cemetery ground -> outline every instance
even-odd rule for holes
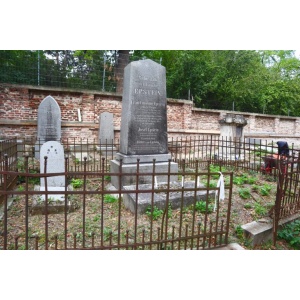
[[[287,242],[281,239],[277,240],[276,246],[272,246],[272,241],[262,245],[253,247],[243,235],[242,225],[267,217],[275,201],[277,180],[272,176],[253,172],[234,170],[233,183],[233,189],[229,235],[228,243],[237,243],[246,249],[270,250],[293,249]],[[122,228],[123,222],[134,227],[135,215],[125,208],[122,199],[119,202],[118,195],[107,194],[103,197],[99,192],[99,195],[87,195],[84,201],[85,225],[86,246],[92,246],[92,236],[99,234],[101,221],[106,225],[102,234],[105,241],[116,238],[118,230],[118,222]],[[20,235],[18,249],[23,249],[25,214],[25,195],[17,195],[9,208],[8,231],[8,239],[13,241],[15,236]],[[68,232],[68,247],[72,248],[75,233],[77,245],[82,245],[83,219],[83,202],[82,195],[72,195],[72,203],[76,210],[67,214]],[[47,217],[49,237],[55,236],[58,249],[63,247],[65,238],[64,233],[65,213],[49,214]],[[45,236],[45,215],[29,215],[28,235],[31,239],[29,243],[34,244],[34,237],[39,235],[39,245],[43,247]],[[210,199],[209,206],[185,207],[182,214],[183,222],[190,220],[193,216],[193,211],[196,210],[197,219],[200,220],[205,210],[209,210],[208,218],[214,219],[214,199]],[[137,216],[139,226],[149,223],[149,217],[153,222],[153,228],[161,226],[164,216],[162,210],[155,208],[152,212],[148,211],[144,214]],[[87,178],[87,190],[96,190],[107,189],[110,185],[110,178],[106,177],[103,182],[98,178]],[[168,223],[176,225],[180,222],[180,209],[168,208]],[[72,179],[70,182],[74,189],[80,191],[83,183],[83,179]],[[123,233],[119,238],[130,242],[134,238],[130,234],[126,237]],[[25,183],[19,183],[16,190],[21,191],[25,189]],[[227,201],[226,196],[224,201],[220,202],[220,207],[226,207]],[[29,196],[29,208],[33,205],[34,198]],[[218,171],[218,167],[211,165],[211,172]],[[210,186],[216,186],[217,179],[210,181]],[[54,249],[54,239],[49,245],[49,249]],[[101,209],[105,219],[101,220]],[[118,219],[120,210],[123,217]],[[225,185],[228,180],[224,175]],[[224,168],[222,172],[231,171]],[[9,246],[14,249],[13,242]],[[31,181],[32,188],[35,183]]]

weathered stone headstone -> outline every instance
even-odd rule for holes
[[[114,131],[113,118],[113,114],[108,112],[104,112],[100,114],[99,119],[100,123],[99,130],[99,139],[100,145],[103,144],[107,143],[111,144],[114,140]]]
[[[116,152],[116,148],[114,146],[114,130],[113,117],[113,113],[105,112],[104,112],[100,114],[99,119],[99,147],[97,147],[97,150],[101,151],[101,154],[107,157],[108,156],[112,157]]]
[[[153,168],[153,158],[156,162],[155,167],[156,172],[168,172],[168,161],[172,156],[168,153],[167,132],[167,111],[166,88],[166,72],[165,67],[148,59],[130,63],[124,70],[124,81],[122,107],[120,141],[120,151],[117,155],[116,160],[111,161],[111,170],[114,172],[119,172],[120,160],[122,160],[122,171],[126,173],[132,173],[132,176],[122,176],[122,186],[134,184],[136,180],[137,158],[140,161],[139,172],[144,173],[151,172]],[[138,182],[143,184],[152,182],[152,176],[145,176],[141,175]],[[119,184],[118,176],[112,176],[112,184],[118,188]],[[178,164],[171,162],[171,172],[178,172]],[[157,182],[167,182],[167,176],[157,176]],[[170,181],[176,180],[178,176],[171,176]]]
[[[167,139],[167,120],[166,109],[167,105],[166,96],[166,72],[164,67],[150,60],[142,60],[130,64],[125,68],[122,107],[120,143],[120,152],[126,155],[168,154]]]
[[[35,147],[35,157],[39,160],[40,152],[40,146],[44,143],[48,141],[55,141],[59,142],[61,138],[61,111],[59,106],[55,99],[51,96],[47,96],[40,104],[38,108],[37,121],[37,141]]]
[[[64,156],[64,151],[63,147],[59,142],[53,141],[48,141],[42,145],[40,153],[40,172],[42,175],[45,171],[44,164],[45,160],[44,157],[47,156],[46,173],[58,173],[65,172],[64,167],[65,169]],[[47,177],[47,189],[50,191],[65,191],[65,176],[61,175],[55,176]],[[56,200],[64,200],[64,195],[58,194],[54,194],[48,196]],[[40,190],[45,192],[45,178],[41,178],[40,183]],[[42,199],[45,199],[44,194]]]

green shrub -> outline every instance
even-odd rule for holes
[[[296,249],[300,250],[300,220],[296,220],[296,221],[287,224],[283,226],[283,228],[279,231],[278,232],[278,236],[280,239],[284,239],[286,241],[295,249]]]

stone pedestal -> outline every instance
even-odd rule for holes
[[[170,173],[178,173],[178,164],[173,162],[163,161],[156,161],[154,166],[153,160],[146,161],[145,157],[141,157],[139,164],[139,175],[137,175],[137,162],[136,158],[134,164],[134,158],[127,158],[130,162],[124,163],[122,159],[122,168],[121,165],[120,160],[112,160],[110,164],[112,174],[121,172],[122,174],[121,176],[112,176],[111,181],[112,185],[118,189],[120,188],[120,181],[121,183],[121,187],[136,184],[137,182],[140,184],[152,184],[153,179],[158,183],[165,183],[169,181],[172,182],[179,180],[177,175],[170,175],[170,177],[167,175],[170,167]],[[155,166],[155,173],[164,173],[166,174],[156,176],[156,174],[154,178],[152,174],[153,172]],[[143,173],[150,173],[147,175],[143,175]],[[124,174],[122,173],[127,173],[126,175]]]

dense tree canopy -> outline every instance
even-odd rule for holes
[[[168,98],[185,99],[192,99],[196,107],[202,108],[232,110],[248,112],[296,116],[300,116],[300,61],[295,56],[295,51],[289,50],[196,50],[187,51],[179,50],[122,50],[122,54],[128,53],[130,61],[139,59],[150,58],[166,67],[167,77],[167,94]],[[0,51],[0,82],[35,84],[79,88],[84,88],[111,91],[116,91],[116,82],[120,72],[120,50],[49,50],[43,51]]]
[[[167,68],[167,89],[168,97],[186,99],[190,96],[194,101],[196,107],[204,108],[234,110],[250,112],[296,116],[300,116],[300,61],[295,56],[294,51],[285,51],[281,50],[267,51],[242,50],[238,51],[230,50],[203,50],[199,51],[139,51],[139,55],[159,60]]]

